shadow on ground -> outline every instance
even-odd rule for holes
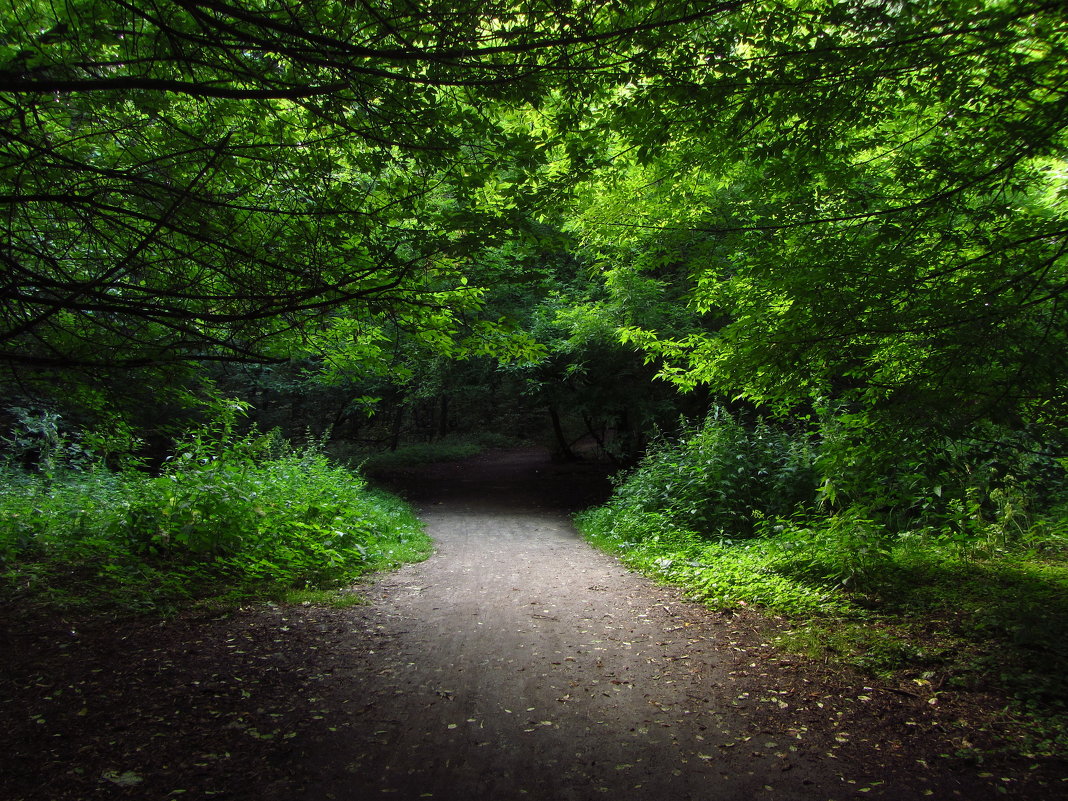
[[[382,470],[371,475],[372,480],[389,490],[395,492],[419,507],[447,504],[490,510],[549,510],[568,513],[580,511],[606,501],[611,491],[611,466],[595,461],[553,461],[547,449],[527,448],[491,452],[459,461]]]

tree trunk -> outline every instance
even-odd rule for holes
[[[561,456],[565,459],[571,461],[577,461],[576,457],[569,444],[564,434],[558,411],[554,405],[550,405],[548,409],[551,419],[554,433]]]

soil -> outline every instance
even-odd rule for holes
[[[35,801],[208,798],[280,801],[371,799],[717,799],[1068,799],[1065,764],[992,752],[1013,731],[994,695],[892,684],[777,652],[770,641],[788,623],[747,611],[716,613],[629,571],[582,541],[569,524],[569,513],[606,496],[605,470],[591,464],[554,464],[538,451],[509,451],[384,477],[419,507],[438,546],[434,556],[358,587],[369,603],[347,608],[262,605],[224,612],[189,612],[173,620],[32,618],[9,609],[0,630],[0,799]]]

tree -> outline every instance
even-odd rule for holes
[[[507,197],[524,193],[524,177],[545,164],[548,151],[529,125],[517,124],[514,109],[535,107],[564,82],[574,91],[574,105],[596,92],[604,76],[625,72],[635,52],[663,44],[665,31],[719,14],[718,7],[688,13],[686,3],[578,4],[559,2],[430,4],[197,0],[126,2],[122,0],[37,0],[9,8],[0,19],[0,114],[5,136],[0,158],[1,296],[0,363],[18,370],[68,368],[127,369],[177,360],[283,360],[341,322],[342,337],[357,338],[386,317],[419,326],[424,312],[440,317],[451,304],[470,302],[471,292],[460,280],[459,259],[509,221]],[[500,182],[504,170],[512,170],[513,183]]]
[[[703,67],[648,75],[622,91],[606,114],[614,129],[615,170],[592,191],[577,228],[595,249],[624,264],[688,233],[702,245],[674,251],[688,272],[689,305],[706,319],[706,331],[680,337],[635,325],[622,334],[662,362],[662,374],[686,387],[706,382],[717,391],[795,410],[817,399],[887,416],[902,424],[959,432],[984,419],[1019,427],[1044,420],[1059,424],[1065,412],[1068,353],[1066,309],[1068,230],[1065,207],[1068,100],[1068,39],[1058,6],[1046,3],[945,2],[890,4],[850,2],[748,4],[689,39]]]

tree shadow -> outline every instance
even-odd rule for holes
[[[938,660],[978,680],[993,680],[1024,703],[1038,705],[1051,712],[1068,710],[1068,576],[1063,567],[1031,561],[949,559],[935,552],[921,552],[902,559],[887,559],[868,568],[863,575],[857,576],[848,594],[851,601],[881,619],[891,619],[914,637],[928,642],[939,653]],[[778,566],[776,571],[814,586],[825,586],[838,567],[829,560],[809,559],[799,564]]]
[[[370,477],[377,483],[419,507],[427,507],[444,504],[501,512],[512,510],[538,510],[572,513],[606,501],[611,492],[610,465],[591,461],[561,462],[552,460],[548,450],[540,447],[491,451],[459,460],[398,468],[372,473]]]

